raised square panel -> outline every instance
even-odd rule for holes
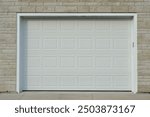
[[[40,76],[42,73],[41,67],[35,67],[33,68],[28,66],[26,70],[25,68],[24,74],[28,75],[29,76]]]
[[[40,86],[41,85],[42,77],[40,76],[26,76],[27,79],[26,79],[24,83],[26,88],[27,85],[27,87],[30,86]]]
[[[75,57],[66,56],[65,57],[61,57],[61,66],[64,67],[73,67],[74,65],[74,61],[75,63],[74,58]]]
[[[108,30],[110,29],[110,22],[102,20],[101,21],[97,20],[96,22],[95,20],[95,27],[96,31],[100,31],[99,30],[101,31]]]
[[[110,30],[117,31],[124,30],[128,30],[129,28],[129,24],[128,20],[124,21],[119,21],[115,20],[117,21],[113,20],[115,21],[111,21]]]
[[[128,49],[128,41],[126,40],[114,40],[114,48],[117,49]]]
[[[48,49],[57,49],[57,40],[46,40],[48,39],[44,40],[43,44],[43,48]]]
[[[41,63],[40,56],[36,57],[28,57],[27,62],[27,66],[30,67],[40,67],[41,65]]]
[[[116,39],[120,40],[124,40],[129,39],[130,35],[129,37],[129,32],[125,31],[120,32],[122,31],[119,32],[111,31],[110,36],[111,39],[118,40]]]
[[[97,38],[96,43],[96,49],[110,49],[110,40],[98,40]]]
[[[57,32],[58,25],[57,27],[58,23],[58,22],[53,20],[49,21],[49,20],[45,21],[42,21],[43,27],[44,31],[43,29],[44,32],[48,32],[52,30],[56,30]]]
[[[69,30],[69,32],[73,30],[74,30],[76,25],[75,24],[75,20],[74,22],[69,20],[62,20],[60,23],[60,28],[61,32],[66,31],[64,30]]]
[[[82,49],[91,49],[92,47],[92,43],[93,41],[92,40],[84,39],[85,40],[81,40],[77,41],[79,42],[79,48]]]
[[[56,67],[57,65],[57,57],[44,57],[43,60],[43,66],[46,67]]]
[[[129,76],[123,76],[119,75],[121,76],[112,76],[112,83],[111,83],[113,87],[113,88],[117,88],[118,90],[118,88],[122,89],[126,88],[124,89],[130,89],[131,87],[131,78],[130,80]]]
[[[26,27],[23,28],[26,28],[30,31],[41,31],[41,26],[42,26],[40,21],[31,20],[30,19],[27,23]]]
[[[113,66],[121,66],[119,67],[123,66],[122,67],[128,66],[129,63],[127,62],[129,61],[127,57],[123,56],[117,56],[113,58]]]
[[[111,88],[111,76],[107,76],[103,75],[105,76],[101,75],[103,76],[95,76],[95,86],[97,86],[103,88]]]
[[[78,23],[78,29],[81,30],[85,30],[90,32],[93,28],[94,26],[94,22],[90,21],[86,20],[88,21],[82,20],[79,22]]]
[[[109,67],[111,64],[111,57],[105,56],[107,57],[103,56],[99,56],[101,57],[95,57],[95,66],[98,67]]]
[[[33,40],[32,38],[31,40],[27,40],[27,45],[24,47],[27,49],[40,49],[40,41],[38,40],[33,39],[35,40]]]
[[[58,86],[59,85],[59,81],[57,76],[44,76],[43,75],[42,80],[41,82],[43,87],[47,87]]]
[[[75,45],[75,41],[74,40],[64,39],[62,40],[61,41],[61,48],[64,49],[73,49]]]
[[[65,87],[70,86],[77,86],[77,76],[60,76],[59,81],[61,86]]]
[[[80,76],[78,77],[79,81],[79,86],[94,86],[94,80],[93,76]]]
[[[92,67],[93,60],[92,57],[85,56],[83,57],[78,57],[78,66],[81,67]]]

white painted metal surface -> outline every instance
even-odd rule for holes
[[[131,36],[132,30],[131,25],[132,19],[66,19],[62,19],[28,19],[24,20],[22,37],[24,41],[22,43],[23,51],[24,55],[23,60],[23,84],[22,90],[132,90],[131,83],[132,83],[131,72],[131,58],[132,41]]]
[[[119,19],[132,19],[131,24],[131,40],[130,40],[133,44],[133,41],[135,46],[133,48],[131,44],[130,46],[131,54],[131,72],[130,70],[131,76],[131,88],[132,92],[136,93],[137,91],[137,14],[135,13],[17,13],[17,69],[16,73],[17,75],[16,86],[16,90],[18,93],[22,91],[24,87],[24,79],[25,81],[24,74],[25,66],[23,62],[24,62],[25,57],[24,56],[24,40],[23,36],[24,28],[24,18],[32,18],[36,19],[41,18],[53,18],[57,16],[58,18],[65,17],[67,18],[72,17],[76,18],[83,17],[87,18],[91,17],[92,18],[94,17],[98,19],[104,18],[104,17],[108,19],[114,18]]]

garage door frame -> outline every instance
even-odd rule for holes
[[[135,13],[17,13],[17,68],[16,73],[17,77],[16,82],[16,90],[18,93],[22,91],[22,86],[23,82],[21,78],[22,78],[21,68],[21,64],[23,64],[21,60],[22,60],[22,56],[21,49],[22,48],[21,43],[21,35],[22,19],[25,18],[37,18],[35,19],[46,17],[44,18],[59,17],[66,17],[64,18],[71,17],[88,17],[105,18],[121,18],[125,19],[128,18],[132,18],[132,35],[131,33],[132,38],[131,43],[132,43],[131,52],[131,70],[132,86],[132,92],[136,93],[137,91],[137,84],[138,86],[137,79],[137,14]]]

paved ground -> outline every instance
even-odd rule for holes
[[[15,93],[0,93],[0,100],[105,100],[103,99],[108,100],[150,100],[150,93],[139,93],[135,94],[128,92],[23,92],[19,94]]]

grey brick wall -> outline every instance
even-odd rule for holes
[[[16,28],[16,13],[19,12],[111,12],[109,13],[124,12],[128,13],[131,12],[137,12],[138,14],[138,91],[141,92],[150,92],[150,0],[0,0],[0,92],[5,91],[15,91],[16,83]]]

